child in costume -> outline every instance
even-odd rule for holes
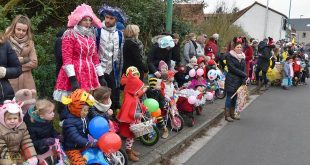
[[[284,71],[282,83],[282,88],[284,89],[288,89],[288,86],[289,88],[292,84],[293,72],[292,74],[291,66],[293,62],[292,58],[291,57],[287,57],[285,62],[284,64],[283,71]]]
[[[177,68],[177,72],[175,74],[175,79],[177,83],[178,87],[181,87],[189,81],[189,75],[187,75],[186,71],[184,66],[180,66]]]
[[[95,101],[92,95],[81,89],[76,89],[70,96],[62,98],[62,103],[65,104],[69,112],[66,117],[63,124],[64,148],[65,152],[70,160],[72,165],[86,165],[86,162],[81,153],[86,148],[91,147],[95,147],[97,146],[96,142],[92,141],[93,140],[88,140],[88,131],[87,126],[88,119],[87,115],[90,107],[94,105]]]
[[[204,74],[204,72],[202,68],[199,68],[198,70],[197,68],[196,75],[191,81],[188,86],[188,88],[193,89],[198,85],[196,84],[204,84],[205,86],[206,82],[206,80],[203,76]]]
[[[22,116],[23,116],[21,107],[23,103],[18,104],[14,101],[6,100],[0,108],[0,135],[1,133],[0,142],[1,153],[0,160],[1,165],[24,164],[35,165],[38,163],[37,155],[31,139],[25,123],[24,124]],[[22,160],[24,156],[25,160]]]
[[[88,115],[90,120],[95,117],[98,116],[100,116],[106,118],[113,115],[113,110],[109,108],[111,108],[112,102],[110,97],[111,95],[111,89],[107,87],[102,86],[95,90],[94,90],[92,94],[93,94],[95,101],[94,107],[91,107],[90,111]]]
[[[158,79],[155,77],[153,78],[149,78],[149,87],[147,91],[146,90],[146,94],[148,98],[152,98],[158,101],[159,105],[159,108],[162,110],[164,110],[165,103],[165,98],[162,94],[160,90],[161,86],[160,87],[160,83],[158,83]],[[165,122],[162,116],[160,116],[155,119],[157,119],[157,123],[163,128],[163,133],[162,138],[167,139],[169,135],[169,131],[168,130]]]
[[[301,77],[300,75],[301,73],[301,62],[297,56],[293,56],[293,65],[292,63],[294,73],[294,77],[293,81],[297,82],[296,83],[296,85],[299,85],[299,81]]]
[[[146,111],[146,107],[144,106],[140,100],[140,97],[144,94],[147,89],[144,85],[144,84],[139,78],[137,72],[135,77],[134,74],[131,69],[128,70],[127,75],[123,75],[121,80],[121,84],[125,86],[124,89],[124,100],[119,113],[118,112],[117,118],[120,123],[119,130],[120,135],[121,135],[126,138],[126,152],[128,156],[128,158],[132,161],[138,161],[139,159],[138,157],[140,154],[132,148],[134,141],[135,136],[134,135],[131,131],[130,129],[130,125],[135,123],[139,123],[140,122],[143,115]]]
[[[44,100],[38,100],[35,104],[35,106],[32,106],[25,115],[24,118],[26,125],[35,148],[38,155],[42,155],[50,150],[49,146],[54,145],[55,143],[55,138],[60,139],[62,139],[62,137],[58,135],[53,126],[52,120],[53,120],[55,116],[54,111],[55,105],[51,102],[47,100],[43,99]],[[52,157],[48,157],[47,159],[43,160],[38,160],[43,164],[55,164],[57,159],[55,159]]]
[[[190,60],[190,64],[189,62],[186,66],[186,71],[188,74],[190,70],[193,69],[197,69],[198,68],[197,59],[194,55]]]

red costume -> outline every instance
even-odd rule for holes
[[[134,134],[130,131],[129,126],[130,128],[130,124],[135,123],[137,119],[135,116],[136,115],[137,107],[140,106],[141,111],[142,115],[146,110],[146,107],[142,104],[140,100],[140,96],[142,96],[143,92],[144,83],[138,78],[140,77],[133,76],[131,71],[130,71],[127,78],[124,74],[122,77],[121,82],[122,85],[125,85],[124,90],[124,98],[123,103],[117,116],[117,118],[120,122],[120,135],[121,135],[128,138],[133,138]]]
[[[253,50],[252,46],[248,45],[245,49],[244,51],[245,55],[246,67],[246,73],[248,77],[249,75],[250,65],[253,58]]]
[[[211,53],[213,53],[215,57],[215,60],[217,60],[217,52],[218,54],[217,45],[217,41],[215,39],[211,38],[210,38],[206,45],[204,49],[205,50],[205,54],[206,56],[210,56]]]

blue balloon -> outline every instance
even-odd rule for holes
[[[108,165],[110,164],[106,161],[105,157],[101,151],[97,148],[89,148],[87,149],[82,152],[83,158],[87,159],[86,160],[87,165],[90,164],[97,164],[104,165]]]
[[[89,131],[93,138],[98,139],[104,134],[110,130],[108,121],[105,118],[98,116],[94,117],[89,123]]]

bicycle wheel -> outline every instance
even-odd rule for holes
[[[169,123],[171,128],[172,128],[173,131],[177,132],[182,130],[184,125],[184,121],[182,117],[178,114],[175,114],[174,118],[170,117],[169,121],[170,119],[170,122]]]
[[[141,143],[147,146],[152,146],[156,144],[158,142],[159,138],[159,132],[158,128],[154,125],[153,124],[153,129],[154,131],[148,134],[141,136],[140,139]]]
[[[107,156],[108,158],[109,164],[114,165],[127,165],[128,163],[128,159],[127,155],[124,150],[120,149],[120,150]]]

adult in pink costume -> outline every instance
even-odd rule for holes
[[[54,100],[61,101],[62,96],[66,96],[70,94],[74,89],[80,88],[89,91],[96,89],[100,86],[100,82],[104,81],[103,76],[103,69],[99,63],[99,56],[97,52],[96,44],[95,29],[93,26],[100,28],[102,27],[102,23],[96,16],[93,12],[92,8],[86,4],[82,4],[75,9],[68,17],[68,22],[67,26],[68,28],[65,32],[62,38],[62,54],[63,64],[60,70],[56,83],[55,89],[53,94]]]

